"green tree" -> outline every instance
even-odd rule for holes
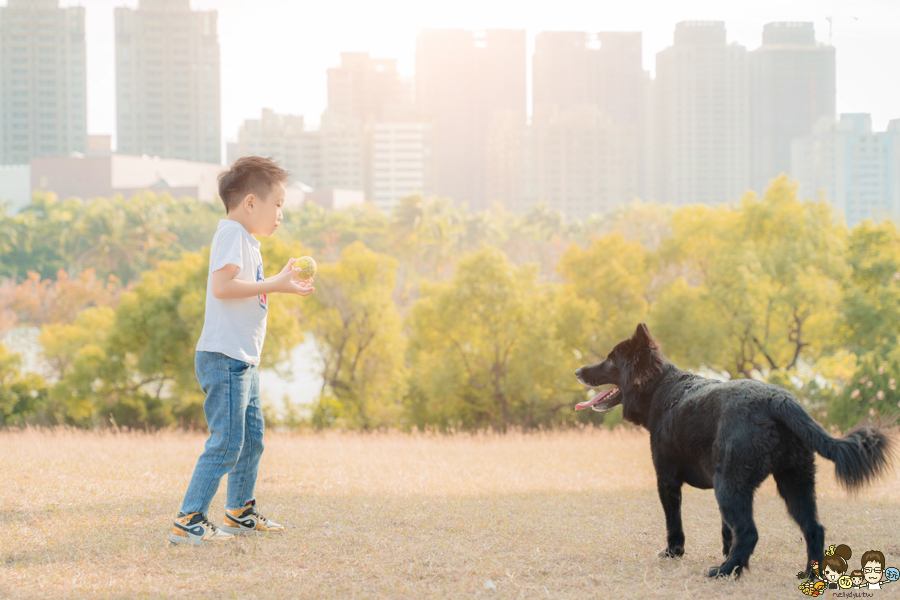
[[[58,371],[59,381],[51,389],[51,396],[64,410],[63,420],[76,425],[101,425],[111,413],[119,425],[158,427],[176,422],[199,427],[204,421],[202,406],[203,399],[194,370],[194,351],[204,324],[208,255],[208,250],[201,254],[186,254],[177,262],[160,262],[156,269],[144,272],[138,282],[122,295],[117,307],[93,307],[79,312],[73,324],[61,323],[45,326],[41,338],[45,354]],[[296,316],[289,314],[290,306],[273,297],[267,322],[266,352],[272,365],[279,364],[302,338]]]
[[[504,431],[511,425],[527,427],[574,420],[574,412],[563,411],[583,398],[583,391],[572,374],[572,351],[565,347],[558,334],[557,296],[553,287],[536,283],[536,265],[512,266],[502,252],[495,248],[486,248],[460,260],[456,275],[449,283],[424,285],[422,297],[414,304],[409,320],[410,338],[411,388],[407,403],[408,423],[412,425],[432,424],[441,427],[477,428],[490,426]]]
[[[631,336],[636,324],[645,321],[649,308],[648,296],[652,273],[653,258],[638,242],[627,242],[619,232],[596,239],[587,250],[574,244],[563,254],[558,267],[566,282],[567,293],[562,296],[561,310],[565,311],[569,325],[566,329],[570,345],[590,360],[603,359],[617,343]]]
[[[846,232],[826,202],[798,201],[795,186],[783,176],[775,180],[762,199],[748,193],[738,208],[686,208],[673,215],[673,235],[661,247],[662,269],[671,276],[670,285],[661,291],[650,322],[669,355],[688,359],[684,367],[713,366],[726,369],[733,377],[751,377],[755,373],[786,372],[794,369],[802,358],[813,363],[819,355],[833,349],[842,287],[848,271],[845,261]]]
[[[19,355],[11,353],[0,343],[0,425],[20,425],[28,423],[36,423],[46,425],[53,425],[55,421],[48,421],[43,413],[47,403],[47,392],[45,384],[41,377],[33,373],[22,374],[20,370],[21,366],[21,359]]]
[[[37,272],[44,278],[52,278],[59,269],[69,269],[73,259],[72,248],[76,237],[72,222],[84,207],[79,200],[73,199],[60,202],[53,193],[36,192],[30,205],[23,208],[4,228],[10,238],[15,240],[15,244],[6,244],[6,250],[0,249],[0,277],[8,277],[19,280],[24,279],[28,270]]]
[[[852,275],[848,278],[842,308],[844,318],[841,329],[842,337],[853,352],[864,354],[871,351],[885,351],[896,347],[900,330],[900,233],[894,223],[885,221],[876,225],[870,221],[863,221],[852,230],[848,242],[847,260],[852,269]]]
[[[314,284],[316,289],[302,304],[303,326],[313,335],[323,359],[322,364],[323,389],[313,412],[313,425],[320,427],[330,426],[367,429],[396,424],[400,414],[405,387],[405,370],[403,361],[405,341],[402,332],[402,320],[391,296],[395,282],[397,263],[395,259],[368,249],[359,241],[343,249],[339,262],[320,264]]]

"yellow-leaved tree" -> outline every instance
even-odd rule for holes
[[[396,424],[401,412],[406,380],[403,358],[405,349],[401,317],[392,299],[398,261],[388,256],[371,250],[360,242],[354,242],[342,250],[339,262],[320,264],[314,281],[315,293],[301,300],[302,326],[313,335],[322,358],[323,389],[313,411],[312,420],[314,426],[370,429]]]
[[[560,311],[567,325],[561,328],[561,333],[569,346],[575,349],[589,362],[601,361],[617,343],[631,336],[637,324],[646,320],[649,308],[648,297],[654,258],[640,243],[627,241],[620,233],[612,233],[593,240],[589,248],[572,245],[561,258],[558,269],[567,281],[561,298]]]
[[[577,384],[573,372],[579,365],[558,334],[559,312],[559,292],[552,285],[537,283],[537,264],[514,267],[500,249],[488,247],[460,259],[455,277],[447,283],[434,283],[423,286],[422,296],[414,305],[409,318],[411,375],[406,417],[407,425],[465,428],[492,427],[503,431],[513,425],[527,428],[575,419],[574,404],[583,399],[582,386]]]
[[[703,365],[727,370],[733,378],[792,372],[801,359],[812,362],[834,345],[844,281],[848,272],[845,260],[846,231],[827,202],[798,200],[796,186],[785,175],[775,180],[761,199],[749,192],[737,208],[690,207],[677,211],[672,220],[673,235],[661,246],[662,269],[670,282],[660,293],[652,308],[651,329],[660,340],[667,355],[682,367],[695,368]]]
[[[40,338],[46,358],[56,367],[58,380],[50,391],[51,399],[61,412],[60,421],[84,426],[108,423],[111,416],[117,424],[135,427],[158,427],[178,423],[184,426],[203,427],[205,423],[202,405],[204,397],[197,381],[194,368],[194,353],[204,322],[209,250],[202,254],[186,253],[177,261],[164,261],[142,274],[138,282],[122,294],[117,308],[93,307],[80,311],[73,322],[45,325]],[[274,365],[286,359],[289,351],[303,339],[296,315],[290,314],[291,305],[279,296],[270,302],[264,356]],[[282,266],[276,244],[272,264],[266,263],[267,274],[274,275]]]

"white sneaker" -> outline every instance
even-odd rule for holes
[[[222,530],[228,533],[237,535],[248,534],[281,533],[285,531],[284,527],[259,513],[255,507],[256,503],[255,499],[246,503],[245,507],[239,509],[231,510],[226,509],[225,519]]]
[[[187,543],[201,545],[207,545],[219,542],[234,541],[234,536],[223,532],[208,520],[206,516],[198,512],[186,514],[178,512],[175,518],[172,535],[170,537],[170,542],[178,544]]]

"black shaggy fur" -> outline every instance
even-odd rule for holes
[[[640,324],[632,337],[618,344],[603,362],[576,370],[580,383],[593,387],[614,383],[620,391],[601,401],[593,408],[604,410],[623,404],[623,418],[650,431],[652,457],[667,525],[667,544],[660,557],[680,557],[685,551],[681,515],[682,484],[704,489],[713,488],[721,511],[724,563],[709,570],[709,577],[739,575],[747,566],[758,539],[752,508],[754,491],[771,473],[790,514],[801,528],[807,544],[807,574],[812,561],[823,561],[824,530],[816,515],[814,451],[834,462],[840,484],[851,490],[866,484],[888,468],[892,458],[892,439],[881,424],[860,424],[841,439],[832,438],[784,388],[753,380],[714,381],[683,371],[665,359],[645,324]]]

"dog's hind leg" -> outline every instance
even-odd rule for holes
[[[684,553],[684,544],[685,540],[681,516],[682,483],[668,482],[658,479],[658,493],[665,513],[667,532],[667,547],[657,555],[661,558],[681,557]]]
[[[753,495],[756,485],[746,481],[735,482],[723,477],[717,476],[714,486],[724,525],[729,526],[732,534],[730,550],[724,562],[718,567],[711,568],[706,575],[710,577],[720,577],[732,575],[740,576],[741,572],[748,566],[750,557],[754,550],[758,540],[758,533],[752,516],[753,506]]]
[[[815,468],[812,455],[810,455],[808,463],[788,470],[777,471],[773,474],[779,494],[783,497],[789,513],[798,524],[805,538],[807,549],[807,563],[805,569],[807,577],[811,570],[811,561],[817,561],[820,565],[824,557],[824,529],[817,519],[817,509],[815,495]]]

